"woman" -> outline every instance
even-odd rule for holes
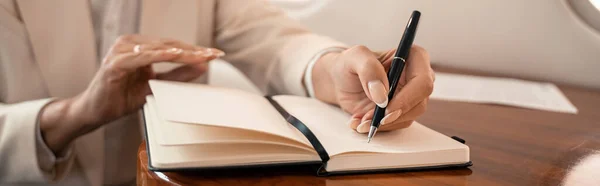
[[[428,55],[422,48],[413,47],[399,91],[392,101],[387,99],[388,82],[385,69],[389,66],[394,50],[376,53],[363,46],[348,47],[331,39],[310,33],[277,9],[261,1],[212,0],[188,1],[133,0],[129,1],[107,0],[43,1],[8,0],[0,2],[0,31],[1,35],[0,54],[0,183],[26,183],[47,184],[57,182],[61,185],[127,185],[135,182],[135,152],[140,142],[139,123],[136,112],[144,102],[144,96],[150,93],[147,83],[148,79],[162,79],[176,81],[188,81],[196,79],[207,70],[207,62],[220,56],[244,72],[261,90],[271,93],[304,95],[308,94],[322,101],[337,105],[354,116],[349,122],[349,130],[366,133],[375,104],[389,106],[380,131],[404,128],[424,112],[433,84],[433,72],[430,67]],[[181,65],[169,71],[154,71],[151,65],[164,61]]]

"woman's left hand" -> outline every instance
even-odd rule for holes
[[[352,114],[352,118],[348,122],[348,126],[360,133],[368,133],[376,104],[383,107],[387,107],[385,116],[381,121],[380,131],[387,131],[409,127],[414,120],[425,112],[429,96],[433,91],[434,73],[430,65],[429,55],[423,48],[416,46],[412,47],[403,72],[392,100],[388,100],[389,83],[387,77],[387,73],[394,57],[395,49],[380,53],[374,52],[363,46],[356,46],[339,53],[329,53],[321,57],[314,67],[312,77],[316,98],[329,103],[339,105],[343,110]]]

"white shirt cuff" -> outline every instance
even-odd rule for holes
[[[336,47],[330,47],[332,48],[327,48],[323,50],[318,53],[312,58],[308,64],[304,74],[304,79],[303,79],[306,90],[307,94],[308,92],[309,97],[315,97],[314,86],[312,80],[312,73],[314,66],[319,59],[324,55],[333,52],[341,52],[345,50],[344,48]]]

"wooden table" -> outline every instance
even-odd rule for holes
[[[426,113],[418,119],[419,122],[433,129],[450,136],[459,136],[466,140],[471,150],[471,158],[474,165],[470,168],[446,170],[359,175],[320,177],[314,176],[314,171],[308,168],[291,170],[278,168],[260,171],[235,170],[212,173],[164,173],[148,171],[145,144],[140,145],[138,155],[138,185],[305,185],[316,186],[325,185],[329,186],[390,185],[562,185],[600,185],[600,91],[566,86],[559,86],[563,92],[579,110],[578,114],[566,114],[495,105],[431,100]]]

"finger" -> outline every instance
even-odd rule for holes
[[[214,48],[209,48],[190,45],[180,42],[175,41],[166,43],[157,42],[149,44],[140,45],[140,50],[175,50],[182,49],[183,51],[180,58],[201,58],[199,59],[205,58],[204,60],[208,61],[216,58],[224,56],[225,54],[224,52],[218,49]]]
[[[370,124],[372,120],[367,120],[362,122],[357,126],[356,131],[356,132],[364,134],[364,133],[368,133],[370,128]]]
[[[410,51],[409,56],[406,62],[407,79],[409,80],[416,77],[417,76],[424,75],[431,76],[431,70],[432,72],[429,55],[426,50],[421,47],[414,45],[413,46]]]
[[[214,59],[214,57],[207,58],[196,55],[185,55],[182,49],[173,48],[166,50],[146,51],[142,51],[138,53],[127,53],[119,55],[109,62],[109,65],[114,68],[121,69],[127,71],[132,71],[137,69],[141,67],[147,66],[153,63],[160,62],[168,61],[177,63],[188,64],[197,64],[206,62],[206,61]]]
[[[384,126],[380,126],[380,128],[378,128],[378,131],[389,131],[401,129],[409,127],[414,121],[415,120],[411,120],[407,121],[400,121],[392,123],[389,125]]]
[[[354,104],[353,108],[347,109],[343,111],[345,111],[353,114],[353,116],[355,116],[359,118],[362,118],[363,115],[367,113],[367,111],[372,110],[374,109],[376,105],[370,100],[367,98],[365,99],[364,95],[358,95],[361,97],[359,101],[357,101],[353,100],[352,104]]]
[[[381,126],[388,125],[392,125],[396,123],[412,120],[414,120],[419,116],[423,114],[426,110],[428,99],[426,99],[416,106],[404,114],[402,114],[402,111],[397,111],[385,112],[387,113],[381,121]],[[369,112],[364,115],[360,121],[353,124],[357,125],[356,127],[350,126],[358,132],[363,133],[368,132],[374,114],[374,110],[370,110]],[[365,126],[361,126],[364,122]]]
[[[389,50],[381,52],[375,52],[377,56],[377,59],[382,62],[385,61],[390,60],[390,61],[392,60],[394,55],[396,51],[396,49],[391,49],[393,50]]]
[[[208,48],[196,46],[183,46],[179,45],[175,46],[156,43],[151,44],[143,45],[138,45],[140,51],[155,50],[174,50],[181,49],[183,50],[182,57],[201,57],[214,59],[215,58],[224,56],[225,54],[224,52],[218,49],[214,48]]]
[[[374,54],[367,48],[363,46],[357,46],[344,51],[352,54],[353,61],[352,59],[349,63],[349,66],[354,73],[358,76],[362,86],[363,90],[368,98],[379,106],[382,107],[386,107],[388,103],[388,89],[389,85],[386,74],[385,70]]]
[[[131,34],[127,35],[122,35],[117,38],[110,49],[114,52],[125,53],[131,52],[131,50],[134,46],[138,45],[142,46],[143,45],[147,45],[151,43],[156,40],[158,40],[156,38],[152,38],[148,36],[141,35],[135,34]]]
[[[158,38],[145,35],[142,35],[133,34],[129,35],[125,35],[121,36],[117,39],[117,42],[124,41],[126,43],[144,45],[165,46],[163,47],[168,48],[174,47],[175,48],[180,48],[184,50],[195,50],[197,46],[185,43],[179,40],[168,38]]]
[[[198,52],[206,56],[210,56],[212,55],[220,57],[224,56],[225,54],[224,52],[218,49],[214,48],[209,48],[188,44],[184,42],[178,40],[168,39],[161,39],[158,41],[154,42],[154,44],[168,46],[176,48],[180,48],[184,50],[185,51]]]
[[[429,97],[433,89],[433,84],[432,80],[430,76],[420,76],[409,81],[392,99],[390,105],[387,109],[391,111],[399,111],[401,112],[410,110]]]
[[[123,35],[118,38],[115,42],[115,46],[114,51],[117,51],[121,53],[131,52],[134,46],[139,45],[141,51],[150,50],[160,50],[172,48],[179,48],[185,51],[195,52],[197,51],[202,53],[206,55],[214,55],[218,57],[221,57],[225,55],[225,53],[219,49],[202,47],[189,44],[178,40],[166,38],[161,38],[159,39],[141,35]]]
[[[394,56],[396,52],[396,49],[392,49],[384,52],[379,52],[375,54],[378,55],[377,59],[381,62],[387,74],[393,62]],[[396,92],[398,92],[404,85],[406,81],[406,73],[401,73],[401,75],[397,85]]]
[[[172,48],[177,48],[177,47],[166,45],[159,43],[151,43],[147,44],[137,44],[133,46],[139,46],[139,50],[142,51],[162,50],[166,50]],[[135,50],[134,51],[135,53]]]
[[[411,54],[410,54],[406,63],[405,72],[401,74],[396,90],[396,94],[406,85],[407,81],[413,78],[418,75],[424,75],[429,74],[434,80],[433,70],[431,69],[430,60],[428,55],[426,51],[422,48],[418,46],[414,45],[411,50]],[[390,67],[393,59],[389,59],[383,64],[387,71]]]
[[[224,53],[219,54],[221,55],[215,55],[217,54],[206,50],[193,51],[183,50],[182,54],[175,59],[173,60],[181,60],[185,61],[196,60],[203,61],[207,62],[222,56]],[[173,49],[168,49],[170,50],[174,50],[178,48],[171,48]]]
[[[154,43],[159,44],[161,45],[170,46],[178,48],[181,48],[185,50],[193,50],[197,47],[194,45],[188,44],[184,42],[178,40],[166,38],[161,38],[161,39],[153,41],[151,42]]]
[[[218,49],[214,48],[209,48],[178,43],[170,43],[152,42],[154,43],[144,44],[128,45],[118,48],[121,53],[131,52],[131,51],[135,52],[135,46],[140,51],[162,50],[166,50],[174,48],[177,49],[182,49],[185,55],[196,55],[205,57],[209,57],[213,56],[220,57],[224,56],[226,54],[224,52]]]
[[[394,111],[400,110],[403,111],[407,111],[414,107],[421,102],[429,97],[433,90],[433,79],[429,65],[429,59],[426,53],[416,51],[414,54],[411,50],[411,54],[407,63],[406,83],[401,89],[390,101],[390,105],[387,109]]]
[[[362,117],[360,124],[356,127],[356,129],[355,130],[360,133],[365,133],[369,132],[370,127],[371,123],[374,113],[374,109],[370,110]]]
[[[361,123],[368,120],[372,120],[372,119],[374,115],[374,110],[376,109],[372,109],[368,111],[362,116],[361,121]]]
[[[388,126],[384,128],[389,128],[398,129],[407,127],[405,121],[413,121],[419,116],[423,114],[426,110],[428,99],[426,99],[416,106],[410,110],[405,114],[400,111],[393,111],[387,114],[381,121],[381,127],[388,125],[402,125],[400,126],[394,126],[392,127]],[[358,133],[367,133],[370,128],[370,126],[374,113],[373,109],[364,116],[361,121],[355,129]],[[398,117],[401,115],[403,117]]]
[[[178,81],[185,82],[193,80],[197,78],[203,74],[208,70],[208,64],[206,63],[202,63],[198,64],[195,64],[182,66],[174,69],[170,71],[164,73],[160,73],[156,75],[157,79],[173,81]]]
[[[165,50],[174,47],[154,43],[148,44],[125,43],[124,43],[118,43],[120,44],[115,44],[112,51],[118,53],[124,54],[125,53],[129,53],[131,52],[138,53],[142,51],[163,50]]]
[[[356,130],[356,129],[360,123],[361,119],[360,121],[360,118],[356,117],[350,117],[352,118],[348,121],[348,125],[351,129]]]
[[[357,104],[359,104],[349,113],[354,113],[351,117],[351,118],[347,123],[349,127],[355,130],[360,123],[361,125],[361,120],[365,114],[370,113],[368,112],[373,112],[375,105],[371,101],[367,99],[363,99],[363,100],[358,102]]]
[[[394,50],[389,50],[384,52],[380,52],[376,53],[378,57],[377,58],[382,64],[387,73],[392,63],[394,55],[396,51],[396,49],[392,49]]]
[[[373,103],[371,101],[368,105],[363,108],[358,112],[357,113],[356,112],[357,116],[361,116],[358,118],[362,118],[369,113],[372,113],[376,107],[377,106]]]
[[[381,120],[381,126],[386,125],[394,123],[412,120],[415,120],[426,111],[427,105],[428,103],[428,99],[425,99],[417,105],[411,109],[403,113],[402,110],[398,110],[389,112],[386,112],[386,116]]]

